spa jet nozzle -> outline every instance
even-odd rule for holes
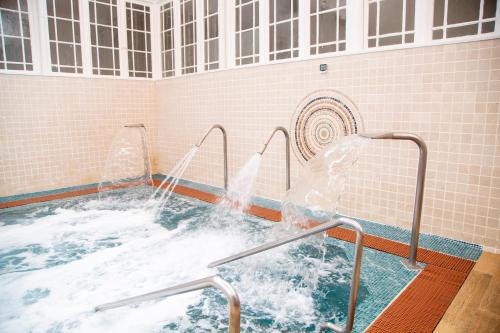
[[[195,146],[199,148],[204,142],[208,136],[214,129],[218,129],[222,132],[223,140],[223,145],[224,165],[224,189],[227,190],[228,188],[228,164],[227,159],[228,161],[227,154],[227,136],[226,131],[222,125],[218,124],[214,124],[210,129],[208,129],[204,136],[202,138]]]
[[[263,155],[263,154],[267,149],[267,148],[275,133],[279,131],[283,132],[284,136],[285,136],[286,154],[286,190],[290,190],[290,137],[288,132],[287,129],[281,126],[277,126],[279,127],[275,127],[273,131],[267,140],[264,144],[262,149],[258,152],[258,154]]]
[[[130,124],[124,125],[124,127],[129,128],[145,128],[145,125],[141,123],[137,124]]]

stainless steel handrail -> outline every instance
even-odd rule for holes
[[[226,131],[223,126],[218,124],[214,124],[205,134],[202,138],[195,146],[200,147],[208,136],[212,131],[213,130],[217,128],[218,130],[219,128],[222,133],[223,137],[223,143],[224,165],[224,189],[227,190],[228,188],[228,166],[227,145],[227,135]]]
[[[413,218],[409,255],[408,259],[403,262],[409,269],[419,269],[423,268],[417,263],[417,254],[419,239],[423,200],[424,188],[426,172],[427,158],[427,147],[425,141],[420,136],[411,133],[391,132],[385,133],[366,133],[360,134],[360,136],[373,139],[407,140],[416,143],[419,149],[419,158],[417,175],[417,179],[415,199]]]
[[[141,136],[141,142],[143,153],[144,167],[144,171],[145,175],[148,179],[149,184],[151,185],[153,184],[151,167],[151,163],[148,146],[147,143],[147,131],[145,125],[141,123],[137,123],[139,124],[127,124],[123,126],[126,128],[138,128],[140,129],[144,132]]]
[[[267,140],[264,144],[262,149],[258,152],[261,156],[267,149],[267,148],[275,133],[279,131],[283,132],[284,136],[285,136],[286,152],[286,190],[289,190],[291,185],[290,178],[290,137],[288,132],[287,129],[281,126],[277,126],[273,131]]]
[[[330,222],[324,223],[295,235],[276,240],[225,258],[213,262],[208,265],[209,269],[218,266],[240,259],[257,254],[306,237],[332,229],[341,225],[347,225],[355,229],[356,234],[355,251],[354,258],[355,262],[353,270],[349,300],[347,321],[345,328],[339,326],[331,323],[327,323],[321,324],[321,330],[328,328],[338,333],[350,332],[353,328],[355,311],[359,284],[359,278],[361,267],[363,235],[362,227],[354,220],[345,217],[341,217]]]
[[[239,297],[235,289],[227,282],[218,276],[211,276],[182,284],[181,284],[168,288],[133,297],[110,303],[103,304],[95,307],[95,311],[102,311],[129,305],[141,303],[147,301],[181,294],[211,287],[218,289],[225,295],[228,301],[229,311],[229,324],[228,333],[240,333],[240,302]]]

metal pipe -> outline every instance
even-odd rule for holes
[[[321,324],[321,330],[328,328],[333,330],[338,333],[350,332],[353,328],[355,311],[359,284],[359,280],[363,247],[363,231],[361,226],[353,220],[345,217],[341,217],[330,222],[324,223],[295,235],[290,236],[270,242],[242,252],[213,262],[208,265],[209,269],[215,267],[237,260],[263,252],[306,237],[332,229],[341,225],[347,225],[353,228],[356,232],[355,253],[354,258],[355,262],[352,275],[351,288],[349,299],[348,312],[346,327],[342,328],[334,324],[328,323]]]
[[[223,143],[224,165],[224,189],[227,190],[228,188],[228,167],[227,146],[227,135],[226,131],[223,126],[218,124],[214,124],[205,134],[202,138],[195,146],[200,147],[208,136],[212,131],[213,130],[217,128],[218,129],[222,132],[223,138]]]
[[[258,153],[262,155],[266,151],[268,146],[274,135],[277,131],[282,131],[285,137],[286,151],[286,190],[289,190],[291,185],[290,178],[290,137],[288,132],[287,129],[281,126],[277,126],[273,131],[267,140],[264,144],[262,149]]]
[[[239,297],[235,289],[231,285],[221,278],[217,276],[208,277],[160,290],[137,296],[110,303],[103,304],[95,307],[95,311],[102,311],[152,300],[181,294],[211,287],[218,289],[225,295],[228,301],[229,313],[229,324],[228,333],[240,333],[240,302]]]
[[[137,123],[139,124],[130,124],[124,125],[124,127],[129,128],[141,128],[139,127],[145,128],[145,125],[141,123]]]
[[[403,262],[409,269],[419,269],[423,268],[417,263],[417,254],[419,239],[421,219],[422,214],[423,198],[426,172],[427,160],[427,147],[425,141],[420,136],[411,133],[397,132],[388,132],[386,133],[366,133],[360,134],[360,136],[372,139],[393,140],[406,140],[415,142],[419,149],[419,158],[417,174],[416,194],[415,195],[413,219],[410,246],[410,250],[408,260]]]

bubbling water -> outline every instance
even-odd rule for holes
[[[370,140],[356,135],[351,135],[340,139],[328,145],[305,165],[297,182],[292,189],[287,192],[282,204],[282,220],[289,229],[308,227],[311,218],[320,223],[331,221],[336,213],[341,197],[344,192],[347,179],[350,171],[358,159],[363,149]]]
[[[158,200],[154,195],[148,199],[162,214],[143,204],[149,196],[148,190],[132,189],[109,192],[115,194],[103,200],[86,199],[82,202],[30,214],[34,216],[28,224],[0,224],[0,332],[208,332],[227,330],[227,305],[216,290],[207,290],[97,313],[92,310],[96,305],[156,290],[210,275],[217,274],[233,285],[242,300],[242,327],[245,332],[313,331],[318,322],[344,320],[347,295],[351,271],[352,251],[324,244],[321,239],[311,238],[290,244],[213,269],[206,268],[213,261],[283,236],[272,223],[245,215],[244,211],[250,202],[261,160],[260,153],[252,156],[231,183],[227,194],[216,207],[171,194],[196,151],[194,147],[172,171],[169,185]],[[318,214],[319,209],[331,208],[332,200],[318,195],[324,188],[321,183],[328,179],[327,194],[333,195],[341,190],[336,173],[341,173],[355,161],[354,147],[358,144],[341,141],[338,146],[328,147],[308,169],[305,179],[288,193],[286,204],[300,205]],[[327,307],[318,302],[317,298],[329,300]],[[331,298],[332,289],[337,297]],[[130,194],[139,191],[137,197]]]

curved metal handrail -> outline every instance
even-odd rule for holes
[[[267,148],[275,133],[279,131],[283,132],[284,136],[285,136],[286,154],[286,190],[289,190],[291,185],[290,178],[290,137],[288,132],[287,129],[281,126],[277,126],[279,127],[275,127],[273,131],[267,140],[264,144],[262,149],[258,152],[261,156],[267,149]]]
[[[359,223],[351,219],[345,217],[341,217],[330,222],[324,223],[304,231],[298,234],[279,239],[225,258],[210,263],[207,267],[212,268],[218,266],[266,251],[303,238],[335,228],[341,225],[347,225],[353,228],[356,233],[355,252],[354,259],[355,261],[353,270],[349,300],[347,320],[345,328],[339,326],[331,323],[327,323],[321,324],[321,330],[328,328],[338,333],[350,332],[353,328],[355,311],[359,284],[359,278],[361,267],[363,235],[363,230]]]
[[[211,276],[164,289],[137,296],[124,299],[119,301],[103,304],[95,307],[95,311],[102,311],[129,305],[141,303],[147,301],[181,294],[211,287],[218,289],[225,295],[228,301],[229,311],[229,324],[228,333],[240,333],[240,302],[239,297],[235,289],[227,282],[218,276]]]
[[[405,140],[415,142],[419,149],[419,158],[417,175],[417,179],[415,199],[412,227],[409,256],[407,260],[403,262],[409,269],[423,269],[417,262],[417,254],[419,239],[420,228],[422,212],[424,188],[427,162],[427,147],[425,141],[419,136],[413,133],[395,132],[388,132],[386,133],[365,133],[359,134],[360,136],[372,139],[395,140]]]
[[[228,167],[227,146],[227,135],[226,131],[222,125],[218,124],[214,124],[205,134],[202,138],[195,146],[200,147],[212,131],[213,130],[217,128],[218,129],[222,132],[223,138],[223,143],[224,165],[224,189],[227,190],[228,188]]]

